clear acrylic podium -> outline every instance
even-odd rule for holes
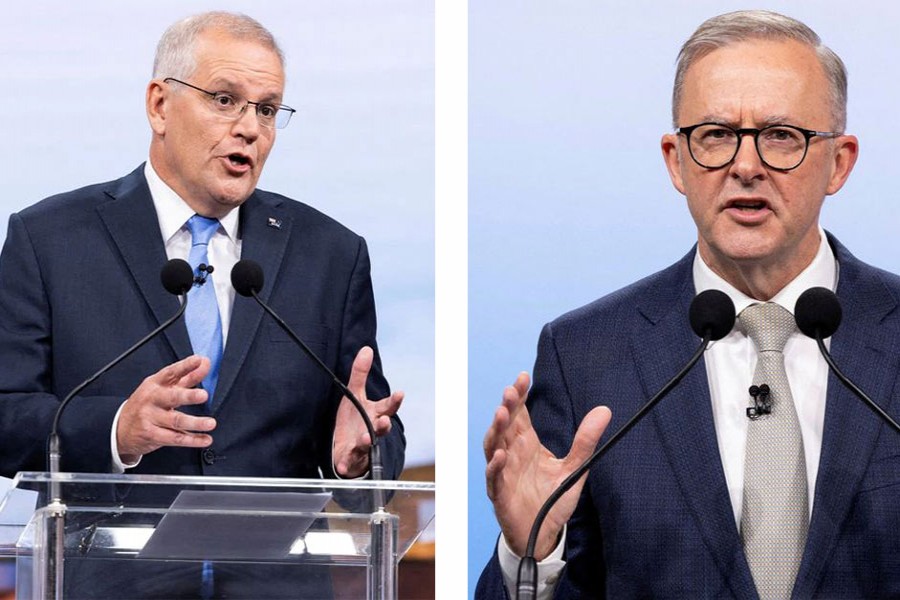
[[[0,554],[15,554],[17,598],[132,597],[160,598],[217,596],[275,598],[279,597],[396,599],[398,562],[433,518],[434,483],[424,482],[163,476],[24,472],[16,476],[11,494],[15,489],[36,491],[36,509],[13,545],[0,543]]]

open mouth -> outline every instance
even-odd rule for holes
[[[243,155],[235,153],[228,155],[228,159],[231,164],[236,167],[249,166],[250,162],[249,158]]]
[[[740,200],[729,203],[728,207],[742,211],[749,212],[758,211],[767,208],[767,203],[761,200],[757,201],[745,200]]]

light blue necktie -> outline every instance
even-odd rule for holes
[[[210,371],[202,383],[203,389],[207,390],[209,396],[207,407],[211,406],[216,387],[223,350],[222,328],[213,280],[214,274],[201,273],[198,268],[200,264],[209,264],[207,248],[209,241],[219,226],[219,221],[194,214],[186,224],[192,235],[192,245],[189,257],[189,262],[194,271],[195,278],[206,279],[205,283],[195,283],[188,294],[188,304],[185,315],[186,325],[194,353],[209,358],[211,365]]]

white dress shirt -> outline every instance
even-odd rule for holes
[[[232,268],[241,257],[241,242],[238,229],[238,210],[233,209],[219,220],[220,226],[209,241],[208,250],[209,264],[215,268],[210,278],[214,285],[222,325],[223,349],[226,343],[235,293],[229,278]],[[168,260],[177,258],[188,260],[191,247],[191,234],[187,227],[187,221],[196,213],[158,176],[149,159],[145,164],[144,172],[157,215],[162,239],[164,243]],[[127,465],[121,462],[118,451],[116,436],[117,424],[122,408],[120,407],[114,419],[111,434],[111,444],[114,472],[122,473],[126,469],[135,467],[140,461]]]
[[[748,425],[746,410],[751,401],[748,391],[757,362],[757,352],[753,343],[736,325],[726,337],[710,344],[704,355],[719,451],[736,523],[739,530],[742,508],[745,451]],[[788,339],[784,351],[786,369],[801,429],[807,466],[810,515],[813,508],[814,493],[823,435],[828,367],[814,340],[797,331]],[[825,287],[835,291],[837,284],[838,266],[832,250],[820,227],[820,246],[811,264],[771,299],[793,314],[797,298],[809,287]],[[733,300],[737,314],[757,301],[745,295],[712,271],[702,260],[698,252],[694,257],[693,274],[696,293],[715,288],[724,292]],[[550,598],[565,562],[562,558],[565,539],[565,529],[555,550],[538,565],[538,600]],[[505,583],[511,597],[515,597],[515,587],[519,560],[502,537],[498,545],[498,556]]]

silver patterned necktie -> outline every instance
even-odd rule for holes
[[[754,343],[758,352],[758,360],[752,383],[757,386],[768,384],[771,412],[750,420],[747,438],[741,525],[741,532],[744,548],[757,590],[762,599],[790,598],[802,557],[807,535],[809,522],[807,473],[801,431],[785,368],[783,349],[789,337],[797,328],[791,312],[773,302],[749,306],[739,316],[740,325]]]

